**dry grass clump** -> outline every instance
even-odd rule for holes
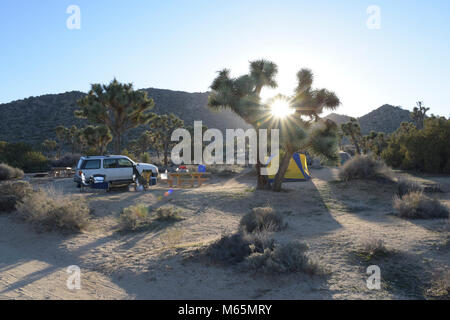
[[[123,210],[119,218],[119,224],[120,230],[125,231],[134,231],[149,227],[157,224],[158,223],[170,223],[178,221],[183,219],[180,215],[178,210],[176,210],[172,207],[160,207],[151,212],[147,206],[141,204],[139,205],[131,206],[123,209]]]
[[[414,181],[403,177],[402,177],[397,180],[398,189],[397,194],[400,198],[409,193],[414,192],[422,192],[425,190],[424,189],[421,185]]]
[[[327,272],[317,263],[313,261],[307,256],[308,246],[303,243],[294,241],[284,244],[276,245],[271,248],[267,248],[262,252],[253,251],[245,260],[245,266],[250,269],[269,274],[281,274],[301,272],[309,274],[323,274]]]
[[[148,213],[148,207],[144,205],[140,204],[140,205],[131,206],[123,209],[123,210],[119,217],[119,226],[121,230],[126,231],[133,231],[143,227],[149,224],[151,220]]]
[[[154,220],[164,222],[173,222],[178,221],[183,219],[180,215],[180,211],[176,210],[172,207],[158,207],[154,212]]]
[[[358,179],[369,179],[386,178],[390,178],[393,176],[391,169],[388,168],[385,163],[380,160],[375,159],[369,156],[364,155],[360,155],[353,158],[349,160],[340,168],[339,172],[339,176],[340,180],[345,181],[353,180]]]
[[[395,195],[394,200],[394,208],[397,210],[400,217],[412,219],[420,219],[443,218],[449,218],[449,208],[439,202],[439,200],[430,198],[421,192],[414,191],[400,197]]]
[[[19,216],[28,222],[30,222],[40,229],[49,231],[52,230],[78,232],[84,229],[88,226],[90,218],[90,210],[85,200],[81,198],[77,198],[73,196],[63,194],[51,189],[42,189],[31,193],[23,198],[16,206]]]
[[[263,207],[253,208],[251,212],[242,217],[240,224],[240,229],[246,232],[250,233],[254,232],[271,231],[279,231],[286,226],[283,222],[283,218],[281,214],[275,212],[273,208],[269,206]]]
[[[16,204],[20,201],[26,196],[33,192],[33,188],[28,182],[24,181],[7,181],[0,184],[0,212],[11,212],[15,210]]]
[[[430,289],[429,287],[426,291],[427,296],[434,299],[445,300],[449,300],[450,298],[450,271],[448,270],[444,270],[434,275],[434,279],[432,279]]]
[[[8,180],[17,178],[21,178],[24,176],[24,172],[21,169],[15,168],[3,163],[1,163],[0,166],[0,181],[4,180]]]
[[[358,253],[358,255],[368,261],[368,260],[385,257],[392,253],[391,251],[386,248],[385,243],[382,239],[369,239],[371,240],[366,240],[363,244],[361,249]]]
[[[203,253],[212,263],[216,263],[222,265],[235,265],[245,260],[253,252],[264,252],[265,249],[272,249],[274,244],[273,239],[269,239],[265,233],[259,233],[251,234],[243,232],[233,234],[225,235],[208,247],[206,249]]]

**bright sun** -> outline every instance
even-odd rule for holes
[[[278,99],[271,106],[271,114],[275,117],[279,118],[283,118],[292,114],[296,111],[295,110],[289,107],[289,105],[287,101]]]

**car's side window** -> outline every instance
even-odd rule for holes
[[[82,169],[100,169],[100,160],[85,160],[83,164],[82,165]]]
[[[132,167],[132,162],[127,159],[118,159],[118,167],[121,168],[125,168]]]
[[[118,168],[117,161],[116,159],[104,159],[103,162],[103,168],[107,169]]]

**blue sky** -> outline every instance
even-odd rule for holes
[[[290,94],[295,86],[295,74],[302,67],[311,68],[315,74],[315,85],[335,91],[341,99],[342,105],[336,112],[359,116],[386,103],[412,108],[417,100],[423,100],[433,113],[450,117],[448,98],[450,89],[450,1],[375,1],[318,1],[188,0],[182,1],[118,0],[49,0],[43,1],[21,0],[0,1],[0,103],[32,96],[76,90],[87,91],[91,83],[107,83],[114,77],[123,82],[133,82],[136,88],[152,87],[193,92],[207,91],[217,71],[226,67],[236,76],[248,71],[248,61],[260,58],[270,59],[279,65],[278,90],[264,92],[265,97],[278,93]],[[69,5],[79,5],[81,12],[81,30],[69,30],[66,26],[67,15],[66,10]],[[371,5],[377,5],[381,10],[381,30],[372,30],[367,27],[366,22],[369,16],[365,10]]]

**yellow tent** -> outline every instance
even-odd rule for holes
[[[289,182],[302,181],[309,180],[310,178],[309,170],[308,170],[306,157],[304,154],[294,153],[291,159],[283,181]],[[273,159],[279,155],[271,157],[268,161],[268,168],[269,170]],[[275,177],[275,173],[274,175],[269,175],[269,182],[273,182]]]

